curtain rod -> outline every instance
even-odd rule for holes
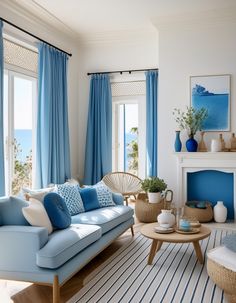
[[[1,17],[0,18],[1,20],[6,23],[27,34],[46,44],[53,47],[58,50],[68,55],[68,56],[72,56],[72,54],[67,52],[52,44],[35,35],[20,27]]]
[[[158,68],[154,68],[150,69],[143,69],[131,70],[115,71],[111,71],[99,72],[87,73],[88,77],[89,75],[100,74],[110,74],[117,73],[121,74],[123,73],[127,73],[131,74],[133,72],[138,72],[147,71],[154,70],[158,70]]]

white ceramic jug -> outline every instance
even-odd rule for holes
[[[217,203],[214,207],[213,212],[214,210],[214,218],[215,222],[222,223],[224,223],[226,221],[227,215],[227,208],[224,206],[223,201],[217,201]]]
[[[218,139],[212,139],[211,142],[211,152],[220,152],[222,149],[222,144],[220,140]]]
[[[163,225],[168,225],[168,227],[172,227],[175,223],[175,217],[171,212],[171,210],[161,210],[161,215],[160,213],[157,217],[157,220],[160,225],[165,224]]]

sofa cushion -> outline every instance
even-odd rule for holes
[[[32,226],[45,227],[48,231],[49,235],[53,230],[53,228],[50,220],[43,204],[43,203],[33,198],[30,198],[30,201],[28,206],[22,208],[22,212],[25,218]]]
[[[96,189],[92,188],[82,188],[84,189],[80,189],[80,193],[83,203],[84,207],[86,212],[95,209],[100,208],[99,201],[98,203],[98,198]]]
[[[99,182],[92,187],[96,189],[98,197],[98,200],[101,208],[102,207],[115,206],[115,202],[114,204],[112,197],[112,193],[108,187],[101,181],[102,182]]]
[[[102,229],[102,233],[104,234],[118,225],[126,221],[133,216],[134,212],[133,209],[127,206],[119,205],[118,205],[114,207],[110,207],[102,208],[98,209],[72,216],[72,223],[93,224],[99,225]]]
[[[41,202],[43,202],[45,196],[50,192],[52,192],[56,190],[55,186],[53,186],[51,187],[39,189],[36,189],[22,188],[22,190],[24,194],[26,200],[29,201],[31,197],[32,198],[39,200]]]
[[[56,193],[49,193],[45,196],[44,201],[44,206],[48,215],[53,226],[54,227],[58,229],[64,229],[70,226],[71,222],[71,217],[68,209],[64,200],[61,196]]]
[[[118,193],[112,193],[112,198],[115,204],[118,205],[124,205],[124,198],[122,194]]]
[[[28,203],[25,201],[16,197],[10,196],[12,197],[6,198],[1,198],[0,201],[0,209],[1,225],[30,225],[24,217],[22,212],[22,208],[28,206]]]
[[[36,257],[36,264],[41,267],[48,268],[56,268],[60,266],[70,259],[92,243],[99,239],[101,236],[101,229],[99,226],[91,225],[85,225],[75,224],[66,229],[58,231],[53,232],[49,237],[47,244],[41,249],[37,252]]]
[[[65,202],[69,211],[70,215],[75,215],[77,214],[85,211],[84,208],[82,200],[79,192],[79,188],[80,188],[78,184],[73,184],[66,182],[66,183],[59,185],[57,185],[57,193],[66,200],[65,201]]]

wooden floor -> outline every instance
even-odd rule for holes
[[[12,281],[0,280],[0,303],[7,303],[11,302],[18,303],[48,303],[52,302],[52,288],[47,286],[42,286],[34,284],[21,282]],[[83,282],[86,277],[97,267],[101,264],[109,257],[115,252],[125,243],[129,241],[131,236],[131,232],[130,229],[122,235],[100,254],[96,257],[65,284],[61,289],[61,303],[63,303],[67,301],[83,287]],[[207,226],[214,227],[222,227],[222,226],[236,229],[236,224],[233,223],[225,225],[211,223]],[[135,232],[138,232],[143,223],[140,223],[136,220],[134,228]]]

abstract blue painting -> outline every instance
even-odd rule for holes
[[[195,109],[199,109],[203,107],[208,110],[208,116],[203,125],[202,130],[205,131],[230,131],[230,75],[213,75],[211,76],[194,76],[190,77],[191,100],[191,104]]]

